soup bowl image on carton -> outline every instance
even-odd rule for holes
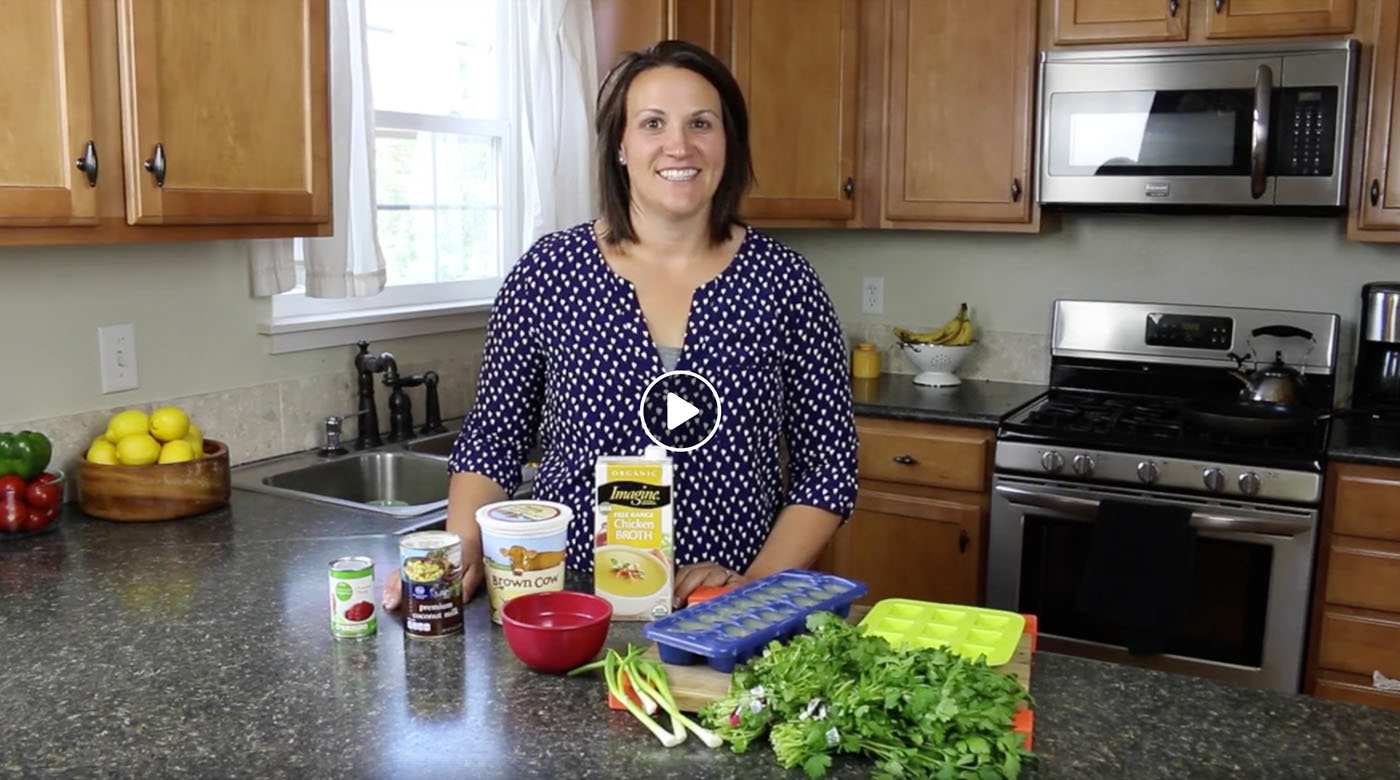
[[[484,568],[493,622],[502,623],[501,608],[509,600],[528,593],[562,590],[564,586],[567,528],[573,517],[573,511],[565,505],[541,500],[526,499],[499,502],[480,507],[475,516],[481,530]]]
[[[594,593],[612,604],[615,620],[650,620],[670,614],[674,586],[672,493],[673,463],[661,447],[647,447],[643,456],[599,457],[596,466],[597,501],[595,509]]]

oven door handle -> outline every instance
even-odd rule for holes
[[[1253,533],[1281,536],[1294,536],[1307,531],[1311,526],[1307,521],[1276,518],[1235,517],[1193,511],[1190,522],[1192,528],[1202,531]],[[1006,499],[1014,506],[1054,511],[1064,515],[1089,522],[1094,522],[1100,505],[1098,500],[1041,493],[1006,485],[997,485],[994,489],[996,494]]]

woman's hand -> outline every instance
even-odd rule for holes
[[[688,596],[698,588],[708,586],[719,587],[742,584],[748,579],[739,573],[713,562],[704,562],[682,566],[676,574],[673,601],[673,608],[678,609],[683,607]]]
[[[400,571],[396,569],[391,572],[384,585],[382,600],[382,607],[387,612],[394,612],[401,606],[402,598],[402,588]],[[484,580],[484,571],[482,563],[479,559],[467,567],[463,575],[463,602],[468,602],[472,599]]]

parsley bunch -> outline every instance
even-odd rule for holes
[[[784,644],[775,642],[735,672],[728,696],[705,707],[700,716],[737,753],[744,753],[752,742],[767,732],[778,762],[786,768],[801,766],[810,778],[825,775],[834,753],[862,753],[876,760],[876,778],[933,778],[937,780],[993,780],[1018,777],[1023,763],[1035,757],[1023,747],[1023,736],[1012,731],[1011,720],[1020,702],[1032,699],[1015,678],[989,668],[983,658],[973,661],[940,649],[895,649],[885,639],[868,635],[830,612],[809,615],[808,632]]]

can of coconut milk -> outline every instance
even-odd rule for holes
[[[460,535],[445,531],[423,531],[406,535],[400,541],[400,571],[405,612],[405,632],[412,637],[440,637],[461,633],[463,629],[463,588],[462,543]]]

